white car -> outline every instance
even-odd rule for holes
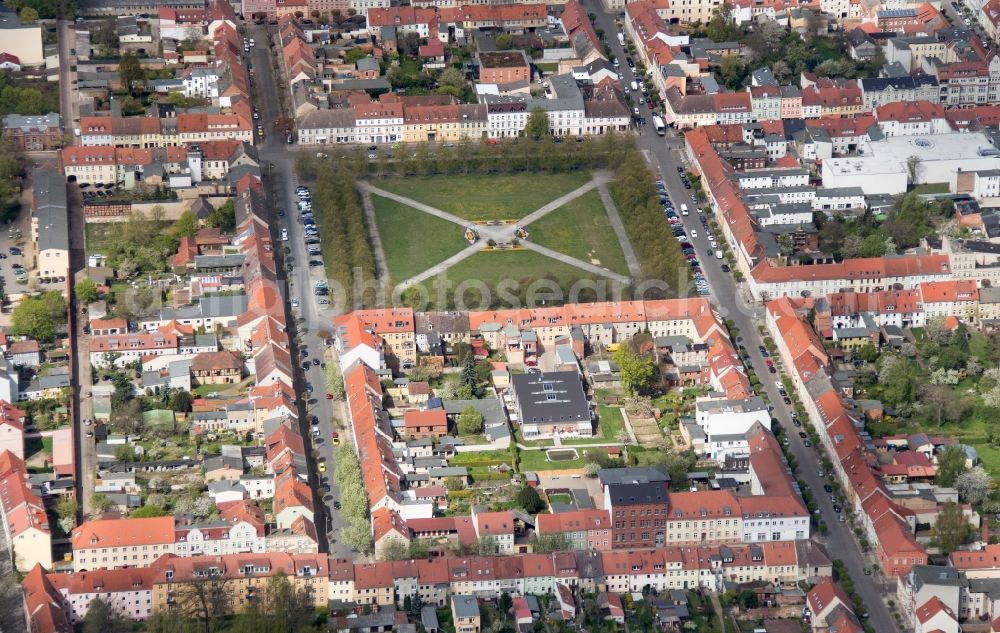
[[[281,237],[282,241],[288,241],[289,239],[288,230],[284,228],[283,228],[281,232]]]
[[[691,236],[692,238],[696,238],[698,237],[698,233],[697,230],[693,229],[691,231]]]

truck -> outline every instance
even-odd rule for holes
[[[665,127],[663,119],[657,114],[653,114],[652,117],[653,125],[656,131],[659,136],[665,136]]]

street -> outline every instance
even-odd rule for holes
[[[264,172],[270,192],[276,202],[274,234],[279,237],[281,228],[288,228],[288,241],[277,240],[277,251],[283,254],[283,246],[290,247],[294,265],[286,279],[288,300],[299,302],[291,312],[295,322],[289,324],[289,330],[296,335],[293,345],[300,352],[293,357],[301,371],[303,359],[310,360],[308,368],[303,371],[303,384],[297,385],[296,392],[308,394],[302,410],[305,414],[299,430],[317,452],[320,460],[326,463],[326,473],[314,472],[311,480],[317,500],[325,506],[325,511],[316,510],[316,527],[321,543],[329,540],[327,552],[338,558],[353,558],[356,554],[337,537],[347,524],[332,504],[340,499],[340,493],[333,481],[333,451],[332,434],[336,429],[342,437],[351,437],[350,431],[334,426],[334,405],[340,418],[345,423],[349,422],[344,405],[325,399],[326,383],[323,369],[312,362],[314,358],[327,363],[337,362],[335,358],[327,355],[325,340],[332,330],[333,313],[317,304],[313,283],[325,277],[322,266],[314,270],[309,268],[303,226],[298,220],[296,189],[298,183],[294,170],[294,155],[289,151],[284,134],[271,132],[272,122],[281,115],[281,99],[274,64],[276,60],[268,44],[268,26],[247,24],[246,36],[254,38],[256,43],[249,56],[253,66],[254,105],[259,109],[261,123],[265,129],[265,140],[256,142],[262,163],[271,164]],[[312,436],[310,421],[314,415],[318,419],[319,437]],[[285,211],[285,217],[277,217],[278,209]],[[311,385],[313,392],[307,393],[306,385]]]
[[[762,340],[757,327],[763,325],[763,306],[748,305],[731,275],[720,270],[724,260],[715,259],[699,219],[700,214],[693,211],[690,216],[680,218],[695,250],[712,293],[711,297],[722,318],[732,319],[739,330],[754,367],[760,368],[762,384],[774,409],[772,413],[785,427],[791,429],[791,407],[784,404],[778,390],[780,383],[778,376],[766,373],[764,359],[759,350]],[[815,538],[824,544],[830,556],[842,560],[847,568],[859,594],[865,598],[870,624],[881,633],[898,630],[882,598],[884,592],[864,570],[870,563],[862,554],[848,523],[840,523],[829,496],[820,493],[828,480],[819,476],[820,462],[814,449],[806,447],[795,432],[788,433],[791,451],[800,467],[795,477],[805,481],[807,488],[816,491],[815,497],[829,530],[828,536]],[[658,137],[649,125],[642,129],[637,139],[639,147],[645,151],[664,180],[670,198],[676,206],[684,202],[691,204],[691,191],[683,187],[676,167],[682,164],[683,143],[670,132],[664,137]],[[625,52],[618,42],[615,34],[619,31],[613,16],[605,12],[597,0],[583,0],[587,10],[597,16],[595,28],[603,29],[614,54],[620,59],[624,59]],[[631,69],[621,64],[622,83],[627,83],[634,78]],[[693,237],[693,231],[698,231],[698,238]]]

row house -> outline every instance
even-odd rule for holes
[[[51,568],[53,561],[51,528],[44,503],[40,496],[34,492],[28,481],[29,472],[23,460],[9,450],[5,450],[0,455],[0,516],[9,553],[18,571],[26,572],[38,565]]]
[[[767,327],[776,342],[785,366],[793,368],[792,378],[809,415],[809,422],[814,425],[826,449],[833,454],[834,473],[846,491],[850,504],[860,509],[861,523],[876,552],[880,565],[887,576],[896,577],[908,574],[914,565],[927,564],[927,554],[914,537],[914,527],[903,516],[908,513],[901,510],[889,499],[882,482],[866,460],[865,449],[860,436],[861,425],[852,409],[845,402],[843,393],[827,372],[829,362],[818,336],[789,297],[767,303]]]
[[[659,591],[704,589],[719,592],[727,581],[741,584],[764,582],[793,587],[800,581],[816,582],[832,574],[830,559],[809,543],[765,543],[760,545],[667,547],[653,550],[561,552],[500,557],[451,557],[393,562],[354,563],[321,555],[274,552],[187,557],[164,554],[143,569],[124,568],[71,573],[46,571],[36,565],[25,580],[26,599],[36,599],[38,590],[43,592],[67,621],[81,621],[93,599],[101,598],[131,620],[142,620],[157,612],[187,607],[196,593],[186,590],[187,585],[217,580],[222,584],[227,610],[240,611],[264,597],[268,579],[280,573],[315,606],[325,606],[328,602],[385,607],[395,606],[417,593],[425,604],[441,607],[453,598],[494,600],[504,591],[512,596],[564,594],[571,598],[574,589],[583,592],[608,591],[616,594],[638,592],[649,586]]]

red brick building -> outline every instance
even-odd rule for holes
[[[43,116],[28,116],[13,114],[3,117],[3,132],[5,137],[15,143],[19,149],[27,151],[39,151],[57,149],[63,146],[64,135],[60,116],[54,112]]]
[[[509,51],[481,52],[478,54],[480,67],[480,83],[487,84],[506,84],[530,81],[531,73],[529,64],[523,51],[519,50]]]

